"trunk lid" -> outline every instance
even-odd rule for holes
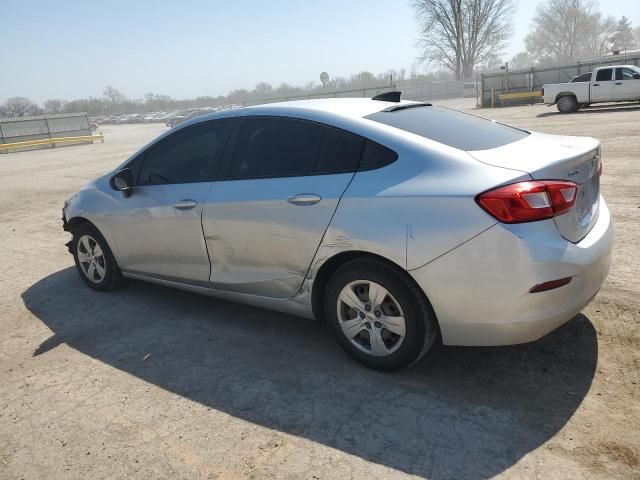
[[[468,152],[476,159],[486,164],[525,171],[535,180],[568,180],[576,183],[578,187],[575,205],[567,212],[554,218],[557,228],[562,236],[573,243],[579,242],[591,229],[597,220],[599,208],[599,176],[598,171],[600,156],[600,143],[594,138],[562,136],[533,133],[526,138],[494,149]]]

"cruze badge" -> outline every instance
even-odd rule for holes
[[[579,173],[579,170],[575,169],[577,170],[572,170],[568,172],[568,176],[570,177],[575,175]]]

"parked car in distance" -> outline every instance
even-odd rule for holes
[[[590,104],[607,102],[640,101],[640,67],[633,65],[621,65],[595,68],[588,82],[580,81],[555,84],[544,84],[542,91],[544,102],[549,105],[555,104],[560,113],[570,113]]]
[[[601,169],[600,144],[596,139],[534,133],[429,104],[401,101],[398,91],[368,99],[345,98],[298,101],[229,110],[198,117],[164,133],[113,170],[84,186],[63,205],[63,226],[73,236],[68,245],[83,283],[97,291],[113,290],[125,276],[329,322],[339,343],[351,356],[369,367],[390,370],[412,365],[440,338],[447,345],[505,345],[534,341],[575,316],[596,294],[609,272],[613,239],[612,221],[599,187]]]
[[[186,116],[190,113],[196,109],[186,109],[188,110],[183,110],[178,112],[165,120],[165,126],[172,127],[178,124],[186,118]]]

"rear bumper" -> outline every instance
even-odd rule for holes
[[[595,295],[605,280],[610,268],[614,234],[612,221],[606,203],[600,198],[599,218],[588,235],[575,245],[561,237],[552,220],[516,225],[497,224],[464,244],[423,267],[409,272],[427,294],[438,318],[444,343],[451,345],[505,345],[523,343],[536,340],[563,324],[582,310]],[[570,276],[573,280],[567,285],[541,293],[528,293],[537,284]]]

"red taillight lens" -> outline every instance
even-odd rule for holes
[[[487,212],[503,223],[517,223],[535,221],[551,218],[567,211],[574,205],[576,199],[577,187],[576,183],[565,181],[525,181],[496,188],[483,193],[476,197],[477,203]]]

